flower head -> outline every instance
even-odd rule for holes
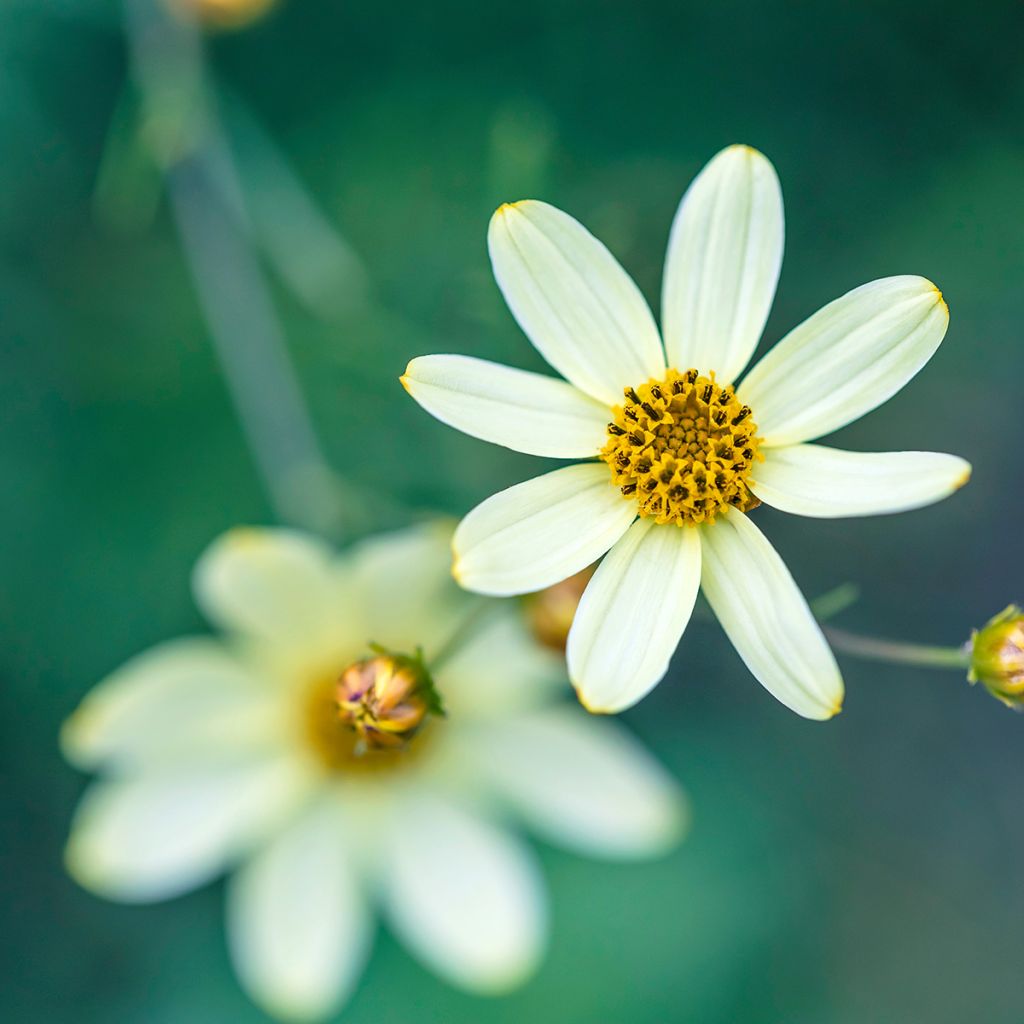
[[[469,513],[456,530],[454,575],[467,589],[505,596],[543,590],[605,556],[583,595],[566,644],[570,678],[590,710],[614,713],[638,701],[661,679],[689,619],[700,587],[750,671],[782,702],[808,719],[828,719],[840,709],[844,688],[835,660],[785,565],[749,515],[761,502],[801,516],[836,517],[898,512],[938,501],[966,482],[971,467],[956,456],[927,452],[854,453],[808,443],[868,413],[900,390],[929,359],[945,335],[949,312],[937,288],[923,277],[903,276],[874,281],[836,299],[791,331],[738,382],[757,345],[772,303],[783,256],[783,212],[780,185],[768,159],[746,146],[732,146],[717,155],[693,182],[680,204],[670,237],[662,295],[662,336],[640,291],[604,246],[571,217],[540,201],[502,205],[491,221],[488,245],[497,282],[523,331],[564,381],[453,354],[414,358],[401,381],[414,399],[435,417],[474,436],[529,454],[590,461],[562,468],[495,494]]]
[[[354,987],[368,955],[378,909],[413,953],[447,980],[479,993],[505,990],[530,974],[543,946],[546,912],[537,868],[528,848],[502,824],[510,810],[523,823],[575,850],[616,857],[652,855],[677,841],[684,817],[680,792],[663,770],[616,724],[594,721],[564,705],[558,660],[532,642],[516,605],[491,601],[473,634],[464,627],[480,603],[455,587],[449,573],[450,530],[435,525],[366,541],[340,557],[312,538],[286,530],[235,530],[213,544],[195,570],[197,601],[225,636],[177,640],[137,657],[91,692],[65,725],[61,742],[69,761],[102,774],[86,791],[75,817],[66,855],[69,870],[80,883],[106,897],[138,903],[172,897],[229,870],[227,925],[232,959],[245,989],[269,1012],[286,1019],[316,1019],[334,1013]]]
[[[216,29],[231,29],[244,27],[267,14],[275,5],[278,0],[167,0],[173,10],[189,18],[194,18],[203,24]]]
[[[970,643],[970,661],[969,680],[973,683],[980,682],[994,696],[1010,707],[1024,708],[1024,609],[1011,604],[973,634]]]

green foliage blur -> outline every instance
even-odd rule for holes
[[[952,645],[1024,591],[1024,133],[1024,7],[1016,0],[884,2],[527,0],[517,4],[291,1],[247,31],[210,38],[207,52],[217,84],[246,103],[351,251],[355,289],[327,311],[309,302],[269,263],[264,267],[327,461],[347,483],[348,533],[398,525],[430,509],[458,515],[487,495],[546,467],[443,427],[406,398],[396,380],[412,355],[448,350],[543,369],[503,305],[485,257],[486,222],[498,202],[536,196],[572,212],[611,247],[656,306],[671,215],[688,181],[716,150],[733,141],[758,146],[777,166],[786,202],[787,254],[764,345],[845,290],[878,276],[916,272],[937,281],[951,307],[951,330],[935,358],[901,395],[834,439],[850,449],[918,448],[954,452],[974,462],[974,481],[951,500],[905,516],[813,522],[762,510],[759,518],[809,597],[854,580],[863,598],[837,621],[854,631]],[[116,907],[81,892],[63,873],[60,850],[83,780],[61,762],[58,724],[100,677],[146,645],[203,627],[189,597],[189,567],[220,530],[275,517],[238,423],[166,201],[133,224],[97,216],[97,180],[128,71],[119,4],[97,0],[6,0],[0,9],[0,523],[0,771],[5,826],[0,850],[0,1020],[14,1024],[166,1024],[264,1020],[237,988],[224,949],[219,885],[157,907]],[[842,661],[849,691],[842,716],[825,725],[798,720],[758,687],[710,619],[688,629],[669,678],[625,719],[688,786],[695,808],[692,836],[673,856],[652,865],[607,866],[543,849],[554,921],[549,955],[536,979],[508,999],[487,1002],[446,988],[382,934],[362,985],[343,1017],[351,1024],[573,1022],[732,1024],[1018,1024],[1024,1017],[1018,953],[1024,945],[1024,891],[1014,867],[1024,850],[1024,722],[955,674]]]

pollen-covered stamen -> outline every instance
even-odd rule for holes
[[[748,510],[759,504],[748,487],[752,467],[759,458],[757,430],[751,409],[737,400],[732,386],[722,387],[692,368],[684,373],[671,369],[662,381],[653,379],[634,388],[625,388],[625,403],[613,409],[614,419],[608,426],[608,439],[600,455],[611,469],[613,480],[626,497],[635,496],[641,516],[654,518],[658,523],[693,524],[713,520],[717,514],[729,508]]]

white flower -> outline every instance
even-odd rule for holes
[[[934,284],[908,275],[873,281],[833,301],[788,334],[733,388],[757,345],[773,299],[783,251],[783,209],[778,179],[768,159],[748,147],[733,146],[718,154],[694,181],[680,204],[671,233],[663,282],[663,343],[644,297],[607,249],[571,217],[537,200],[501,206],[490,223],[489,248],[496,279],[514,316],[538,351],[569,383],[463,356],[439,355],[413,359],[401,381],[414,398],[435,417],[471,435],[524,453],[557,458],[600,458],[548,473],[494,495],[469,513],[456,531],[454,574],[467,589],[497,596],[535,591],[570,576],[608,552],[584,594],[567,643],[569,674],[587,708],[611,713],[636,703],[661,679],[691,615],[699,585],[750,671],[782,702],[805,718],[826,719],[840,710],[844,687],[835,661],[789,571],[746,512],[761,502],[805,516],[833,517],[895,512],[934,503],[966,482],[971,468],[958,457],[928,452],[852,453],[806,443],[861,417],[900,390],[932,356],[947,329],[948,310]]]
[[[596,855],[627,857],[659,853],[679,838],[685,815],[679,788],[627,733],[560,703],[559,659],[530,643],[517,605],[472,599],[455,586],[448,571],[450,530],[436,526],[366,541],[341,559],[313,538],[283,530],[235,530],[216,542],[198,564],[195,581],[198,603],[229,637],[180,639],[143,654],[96,687],[66,724],[61,743],[74,765],[104,772],[82,797],[67,848],[67,867],[81,884],[106,897],[138,903],[176,896],[228,871],[227,922],[231,952],[239,977],[253,998],[282,1019],[313,1019],[333,1013],[351,993],[369,952],[375,906],[420,960],[453,983],[480,992],[501,991],[525,978],[539,958],[545,933],[545,899],[530,851],[502,823],[510,815],[565,846]],[[408,685],[393,690],[394,668],[409,670],[420,647],[448,715],[426,717]],[[388,691],[379,705],[358,704],[359,673]],[[372,726],[405,730],[406,742],[373,732]],[[395,661],[370,644],[414,656]]]

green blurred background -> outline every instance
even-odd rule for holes
[[[903,516],[851,521],[803,521],[764,510],[757,514],[809,596],[855,580],[863,599],[837,621],[851,630],[952,644],[1011,600],[1023,598],[1024,380],[1024,7],[1016,0],[973,3],[654,2],[388,3],[294,0],[246,31],[209,40],[211,72],[253,111],[352,252],[352,293],[327,310],[299,299],[269,267],[267,277],[326,457],[360,495],[347,532],[398,525],[420,508],[459,513],[494,490],[540,471],[541,463],[467,438],[436,423],[404,396],[396,381],[410,356],[438,350],[477,354],[533,369],[542,367],[503,306],[485,257],[486,222],[497,203],[535,195],[572,212],[609,244],[655,304],[670,219],[687,182],[719,147],[738,140],[762,148],[778,167],[787,207],[787,256],[765,343],[846,289],[885,274],[923,273],[942,287],[953,315],[946,342],[927,368],[898,398],[835,438],[850,449],[931,448],[965,455],[976,467],[972,485],[944,504]],[[60,761],[57,726],[96,680],[141,647],[201,626],[187,589],[191,562],[214,534],[239,522],[272,522],[274,516],[235,415],[166,202],[130,231],[95,213],[96,178],[127,70],[118,5],[69,0],[5,0],[0,11],[0,472],[1,476],[0,755],[5,823],[0,858],[0,1019],[20,1023],[262,1021],[234,983],[223,944],[219,885],[159,907],[126,909],[82,893],[61,872],[61,847],[82,780]],[[952,674],[843,662],[849,691],[844,714],[825,726],[798,720],[752,680],[711,621],[691,626],[667,681],[625,719],[687,785],[695,806],[693,834],[674,856],[652,865],[610,866],[543,850],[554,912],[550,953],[535,981],[506,1000],[480,1000],[446,988],[382,934],[365,980],[344,1016],[353,1024],[514,1021],[789,1024],[1020,1024],[1024,897],[1016,869],[1024,849],[1024,722]]]

